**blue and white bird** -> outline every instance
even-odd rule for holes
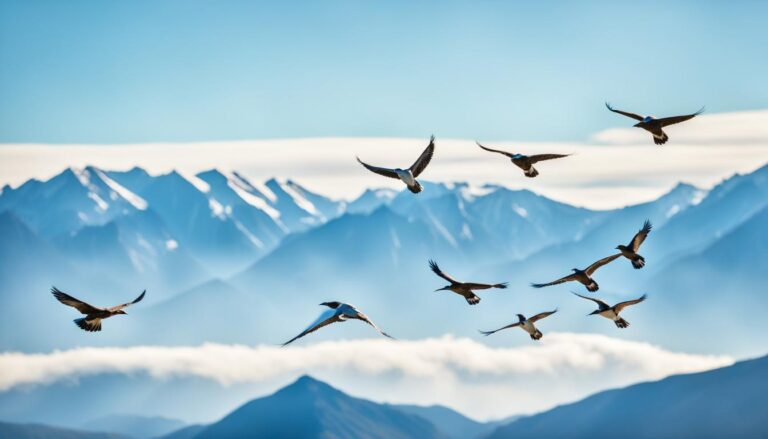
[[[528,156],[522,154],[509,152],[488,148],[477,142],[476,143],[479,147],[487,151],[501,154],[510,158],[513,164],[523,170],[525,176],[531,178],[535,177],[540,174],[533,164],[542,161],[567,157],[571,154],[540,154]]]
[[[341,322],[352,319],[360,320],[365,322],[371,326],[381,334],[389,338],[394,338],[383,331],[368,318],[365,314],[361,312],[354,306],[350,304],[343,303],[336,301],[324,302],[319,305],[326,306],[330,309],[323,312],[319,317],[297,336],[286,342],[281,346],[285,346],[302,337],[332,323]]]

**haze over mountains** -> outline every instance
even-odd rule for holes
[[[443,333],[474,334],[480,322],[504,323],[513,315],[561,305],[562,315],[548,323],[549,330],[618,333],[599,319],[584,319],[588,307],[569,296],[567,284],[535,292],[528,283],[553,279],[611,253],[617,244],[628,242],[647,217],[655,226],[641,253],[649,260],[645,269],[635,272],[627,261],[619,260],[598,272],[599,296],[609,301],[649,293],[649,303],[632,310],[626,319],[640,323],[618,336],[646,340],[671,348],[757,356],[768,347],[739,337],[746,331],[766,331],[768,324],[764,319],[717,320],[727,297],[729,311],[740,316],[767,300],[757,293],[768,259],[766,218],[768,205],[768,166],[749,174],[733,176],[708,192],[683,183],[653,202],[607,211],[595,211],[556,202],[531,192],[491,185],[431,184],[418,196],[374,189],[349,202],[331,200],[290,181],[272,179],[262,184],[249,181],[239,174],[208,171],[189,177],[175,172],[153,177],[138,167],[126,172],[71,168],[45,182],[31,180],[15,189],[6,186],[0,194],[0,255],[3,259],[0,304],[0,348],[30,351],[82,345],[169,344],[198,344],[205,341],[240,343],[279,343],[315,317],[315,304],[330,299],[346,300],[373,312],[375,320],[399,338],[424,337]],[[127,320],[114,318],[104,325],[116,329],[85,340],[70,320],[75,317],[49,297],[51,284],[96,304],[118,303],[148,288],[147,298]],[[431,257],[456,278],[510,283],[510,289],[485,293],[473,319],[467,319],[464,301],[432,291],[442,284],[425,266]],[[175,310],[174,331],[158,331],[168,310]],[[350,338],[370,335],[362,328],[340,330]],[[316,341],[336,336],[331,331],[311,335]],[[426,309],[436,317],[424,325],[421,311]],[[707,337],[701,337],[701,322],[707,322]],[[227,313],[212,311],[211,304],[219,304]],[[686,314],[674,311],[685,302]],[[280,314],[287,306],[294,310],[288,315]],[[190,330],[204,324],[209,331]],[[490,344],[510,342],[497,337]]]
[[[485,423],[475,421],[445,407],[427,407],[381,404],[352,396],[306,375],[272,394],[245,402],[213,423],[184,426],[161,436],[165,439],[189,439],[251,437],[356,438],[459,438],[474,439],[562,437],[573,438],[601,437],[608,428],[613,434],[631,438],[670,437],[763,437],[768,431],[768,408],[760,402],[766,391],[767,356],[711,371],[673,376],[656,382],[649,382],[598,393],[580,401],[530,416]],[[37,425],[0,423],[0,434],[21,438],[149,438],[147,426],[158,420],[150,418],[117,416],[110,422],[91,422],[92,431],[104,431],[109,433],[98,433]],[[163,429],[167,431],[172,421],[164,420]]]

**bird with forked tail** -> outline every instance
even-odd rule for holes
[[[480,302],[480,297],[475,294],[473,290],[489,289],[494,288],[503,289],[507,289],[507,283],[491,284],[459,282],[448,275],[441,270],[435,261],[430,260],[429,265],[431,269],[435,274],[449,282],[450,284],[434,291],[451,291],[464,297],[469,305],[474,305]]]

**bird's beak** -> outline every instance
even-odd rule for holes
[[[633,127],[638,127],[639,128],[640,127],[640,123],[636,123],[638,124],[633,125]]]
[[[437,289],[434,291],[437,292],[442,291],[447,289],[444,287]]]

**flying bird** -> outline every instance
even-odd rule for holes
[[[599,299],[581,295],[572,291],[575,295],[594,302],[598,305],[598,309],[587,315],[599,315],[613,321],[618,328],[625,328],[629,326],[629,322],[623,318],[618,315],[624,308],[643,302],[646,298],[645,294],[637,299],[618,303],[613,306],[608,305],[607,303]]]
[[[459,295],[463,296],[470,305],[474,305],[480,302],[480,297],[475,294],[472,290],[488,289],[492,288],[507,289],[507,283],[492,284],[470,283],[459,282],[443,272],[439,267],[435,261],[429,260],[429,266],[433,272],[450,283],[451,284],[434,291],[451,291]]]
[[[523,314],[517,314],[519,321],[492,331],[480,331],[483,335],[487,336],[507,328],[519,327],[530,335],[531,339],[538,340],[543,337],[543,333],[535,327],[534,323],[557,312],[557,309],[552,311],[540,313],[527,319]]]
[[[123,315],[127,314],[123,309],[142,300],[145,297],[146,289],[133,301],[109,308],[105,308],[95,307],[87,303],[73,297],[61,291],[54,286],[51,291],[55,298],[64,304],[72,307],[76,309],[86,316],[86,317],[73,320],[75,324],[82,329],[89,332],[96,332],[101,331],[101,321],[115,315]]]
[[[621,245],[615,247],[622,253],[620,254],[631,261],[633,267],[637,270],[645,266],[645,258],[637,253],[641,244],[642,244],[652,229],[652,225],[649,220],[646,220],[643,226],[635,235],[627,246]]]
[[[324,311],[317,319],[298,335],[282,345],[285,346],[302,337],[332,323],[343,322],[350,319],[355,319],[363,321],[370,325],[381,334],[389,338],[394,338],[383,331],[368,318],[365,314],[361,312],[353,305],[334,301],[330,302],[324,302],[319,305],[326,306],[330,309]]]
[[[562,158],[569,156],[571,154],[541,154],[528,156],[520,154],[506,152],[506,151],[492,149],[484,146],[478,142],[476,142],[479,147],[487,151],[503,154],[511,159],[512,163],[524,171],[524,175],[530,178],[536,177],[539,173],[536,168],[532,165],[541,161]]]
[[[576,281],[585,285],[588,291],[593,292],[597,291],[600,287],[597,283],[591,276],[597,269],[611,262],[621,256],[621,253],[606,257],[595,262],[584,270],[573,268],[573,274],[569,275],[548,283],[540,284],[534,283],[530,285],[535,288],[541,288],[571,281]]]
[[[358,157],[357,161],[367,169],[377,174],[387,177],[400,180],[404,182],[409,190],[413,193],[418,193],[422,191],[422,186],[416,179],[425,169],[432,158],[435,147],[434,140],[436,139],[432,136],[429,144],[419,157],[409,168],[405,169],[396,168],[392,169],[374,166],[367,164]]]
[[[655,118],[651,116],[641,116],[637,114],[615,109],[606,102],[605,105],[611,111],[631,118],[640,121],[633,127],[641,128],[651,133],[653,137],[655,144],[662,145],[668,141],[669,137],[663,130],[664,127],[689,120],[704,112],[704,107],[692,114],[662,118]]]

